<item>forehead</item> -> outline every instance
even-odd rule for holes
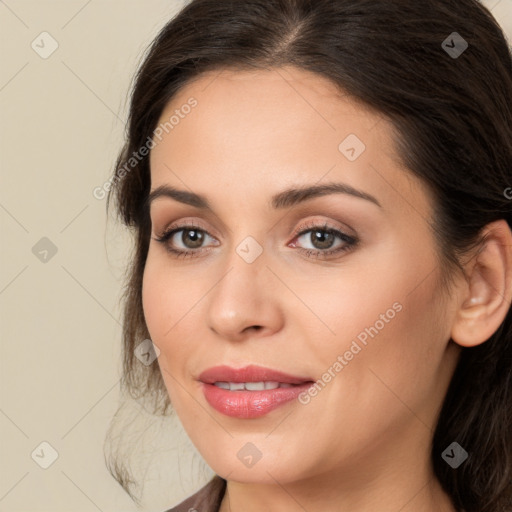
[[[328,181],[343,181],[357,188],[366,188],[370,194],[383,196],[382,203],[396,201],[396,195],[409,195],[418,183],[401,165],[395,152],[393,140],[393,126],[384,117],[348,95],[327,79],[316,74],[292,67],[268,70],[248,71],[224,70],[205,73],[181,89],[165,107],[159,121],[161,127],[174,115],[174,123],[162,136],[150,154],[152,189],[164,184],[171,184],[203,193],[214,184],[218,190],[230,190],[240,197],[269,195],[285,186],[316,183],[325,177]],[[186,107],[192,100],[196,102],[193,108]]]
[[[172,128],[174,136],[186,130],[182,125],[193,125],[198,137],[229,132],[231,143],[252,146],[261,141],[267,142],[280,136],[281,142],[301,140],[325,141],[321,148],[327,147],[347,130],[358,131],[363,138],[383,117],[343,91],[330,81],[318,74],[288,66],[284,68],[252,71],[223,70],[207,72],[182,88],[168,104],[162,113],[159,123],[165,123],[174,113],[178,113],[193,96],[197,101],[197,105],[190,114],[191,121]],[[384,121],[385,127],[372,135],[391,135],[392,126]],[[200,123],[193,122],[200,116]]]

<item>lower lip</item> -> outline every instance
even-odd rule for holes
[[[314,383],[306,383],[288,388],[278,388],[270,390],[258,391],[231,391],[220,388],[212,384],[203,383],[203,392],[208,403],[217,411],[227,416],[245,419],[250,419],[260,417],[265,415],[271,411],[297,398],[301,393],[309,388]]]

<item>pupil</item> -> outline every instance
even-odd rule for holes
[[[320,249],[324,249],[328,248],[332,245],[334,234],[323,231],[316,231],[311,233],[312,242],[314,246]],[[319,242],[320,246],[317,245]]]
[[[190,248],[195,248],[200,247],[202,242],[203,236],[200,231],[196,230],[185,230],[187,231],[183,231],[182,240],[183,243]],[[192,244],[187,243],[186,239],[187,235],[191,240],[192,238]]]

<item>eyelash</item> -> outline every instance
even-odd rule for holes
[[[302,226],[300,231],[294,235],[294,240],[311,231],[319,231],[336,236],[345,242],[345,245],[335,249],[317,250],[298,248],[298,250],[304,253],[310,258],[319,258],[324,259],[333,254],[338,253],[344,253],[353,249],[360,242],[357,238],[350,236],[329,225],[326,221],[323,225],[313,222],[312,223]],[[207,252],[211,249],[201,248],[194,250],[179,250],[172,247],[167,243],[171,239],[173,235],[182,231],[190,230],[199,231],[213,238],[207,231],[192,223],[180,226],[170,226],[164,233],[153,239],[164,245],[167,251],[177,258],[196,257],[205,252]]]

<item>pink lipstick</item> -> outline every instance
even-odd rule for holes
[[[308,377],[295,376],[271,369],[253,365],[238,369],[226,366],[211,367],[200,374],[199,379],[203,384],[202,388],[207,402],[217,411],[228,416],[245,419],[257,418],[266,414],[278,407],[296,399],[298,395],[313,384],[313,380]]]

